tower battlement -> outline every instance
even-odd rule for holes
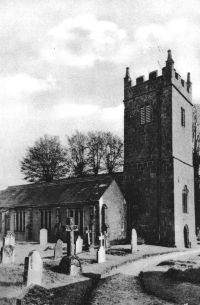
[[[132,80],[130,76],[129,67],[126,68],[126,74],[124,80],[124,100],[134,97],[146,92],[156,90],[161,86],[173,85],[191,104],[192,96],[192,84],[190,78],[190,73],[187,74],[187,80],[182,79],[180,75],[176,71],[174,67],[174,62],[171,53],[170,49],[168,52],[168,57],[166,62],[166,66],[162,68],[162,74],[158,76],[158,70],[151,71],[147,80],[145,80],[145,76],[143,75],[136,78],[135,85],[132,85]]]

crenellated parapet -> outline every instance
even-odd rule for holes
[[[192,84],[190,78],[190,73],[187,74],[187,80],[182,79],[180,75],[176,71],[174,67],[174,62],[172,58],[171,50],[168,50],[168,57],[166,62],[166,66],[162,68],[162,73],[163,74],[159,75],[157,70],[150,72],[147,80],[146,81],[144,75],[137,77],[136,80],[135,85],[132,85],[132,80],[131,80],[129,68],[126,68],[126,74],[124,80],[124,101],[146,93],[152,91],[157,90],[163,86],[173,85],[179,92],[181,94],[191,103],[192,99]]]

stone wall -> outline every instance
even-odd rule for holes
[[[115,181],[113,181],[100,200],[100,212],[102,207],[105,204],[107,208],[106,211],[106,222],[108,223],[109,227],[108,231],[110,236],[109,238],[111,243],[116,243],[120,241],[125,240],[127,235],[127,206],[124,197]]]
[[[33,209],[33,224],[32,237],[33,241],[37,241],[38,243],[39,239],[39,234],[41,227],[41,217],[40,210],[38,209]]]
[[[183,232],[185,224],[189,227],[189,239],[191,243],[191,246],[195,246],[196,242],[195,229],[195,219],[194,196],[194,192],[193,167],[188,166],[188,165],[183,163],[178,160],[174,159],[174,193],[175,211],[174,215],[175,223],[175,243],[177,247],[184,247],[184,236]],[[189,189],[188,196],[188,213],[183,213],[182,200],[182,192],[185,185],[187,185],[188,191]]]
[[[173,156],[192,166],[193,165],[192,154],[192,114],[193,108],[190,102],[183,97],[175,87],[173,87],[172,92],[173,99],[172,104],[172,111],[173,115],[172,130],[173,137],[172,141],[173,147]],[[185,112],[185,127],[181,126],[181,107],[184,108]]]
[[[195,238],[195,218],[194,195],[194,175],[192,155],[192,113],[193,109],[190,96],[181,94],[185,88],[186,84],[184,82],[182,88],[177,87],[177,81],[176,77],[173,81],[176,86],[173,87],[172,92],[173,99],[172,100],[172,115],[173,127],[172,131],[173,137],[172,141],[173,145],[174,169],[174,193],[175,211],[174,215],[175,223],[175,242],[176,246],[184,247],[184,235],[183,231],[186,224],[189,229],[189,239],[193,247],[196,243]],[[188,196],[188,213],[183,213],[182,201],[182,190],[186,184],[189,191]],[[185,111],[185,126],[181,126],[181,106]]]

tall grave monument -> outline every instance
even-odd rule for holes
[[[74,232],[79,230],[77,225],[74,225],[74,221],[73,218],[68,217],[67,220],[66,231],[69,232],[69,236],[67,248],[67,256],[64,256],[61,261],[59,266],[61,271],[64,273],[74,276],[76,275],[80,275],[82,272],[81,264],[79,259],[78,258],[75,254],[74,236]]]

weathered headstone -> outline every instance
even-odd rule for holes
[[[98,251],[97,254],[97,259],[98,263],[104,263],[106,261],[106,257],[105,246],[104,247],[105,243],[105,238],[102,234],[102,232],[99,238],[100,242],[100,246]]]
[[[75,250],[75,254],[83,253],[82,252],[83,244],[83,240],[80,235],[79,237],[78,235],[77,241],[76,239]]]
[[[88,250],[90,248],[91,242],[90,236],[91,232],[91,229],[90,231],[88,225],[86,228],[86,249]]]
[[[110,235],[108,230],[106,231],[104,231],[105,241],[105,247],[106,249],[110,248]]]
[[[5,245],[7,246],[3,246],[1,250],[2,264],[7,264],[14,263],[15,257],[15,250],[13,246],[11,245]]]
[[[1,260],[2,264],[7,264],[14,263],[15,255],[15,237],[13,233],[9,231],[8,231],[6,236],[3,239],[3,247],[1,249]]]
[[[92,230],[89,229],[89,226],[87,226],[86,229],[86,244],[85,248],[88,252],[88,249],[91,254],[95,254],[96,253],[94,247],[94,246],[91,241],[91,238]]]
[[[132,253],[137,252],[137,234],[135,229],[133,227],[132,231],[131,242],[131,251]]]
[[[10,231],[8,231],[6,235],[3,239],[3,246],[11,245],[11,246],[15,247],[15,237],[14,233],[13,233]]]
[[[48,237],[47,239],[48,233],[47,229],[43,228],[44,229],[40,229],[40,245],[42,246],[46,246],[48,242]]]
[[[54,251],[54,259],[57,259],[62,257],[63,253],[63,243],[61,239],[58,239],[55,246]]]
[[[79,258],[74,255],[75,256],[67,257],[69,256],[64,256],[61,260],[60,264],[59,265],[60,272],[73,276],[78,276],[82,274],[82,268],[81,263],[79,259]]]
[[[41,257],[38,251],[34,250],[29,253],[28,257],[25,258],[24,273],[24,281],[25,281],[27,286],[31,285],[32,284],[41,285],[42,281],[43,264],[42,261]]]
[[[59,265],[60,272],[62,272],[73,276],[78,275],[80,275],[82,272],[81,264],[79,259],[78,258],[74,253],[74,232],[77,231],[78,231],[78,226],[73,224],[73,218],[68,218],[67,220],[66,231],[69,232],[70,232],[70,240],[67,248],[68,252],[68,256],[64,256],[61,261]],[[69,251],[68,249],[69,247]]]

